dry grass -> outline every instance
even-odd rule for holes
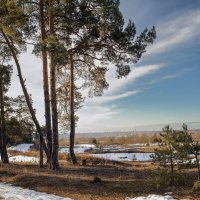
[[[190,198],[195,200],[200,199],[197,195],[193,194],[191,189],[193,180],[196,174],[192,171],[188,172],[192,178],[187,185],[176,187],[166,187],[157,189],[155,186],[155,175],[157,166],[151,165],[150,163],[134,162],[128,164],[124,163],[104,160],[81,155],[79,159],[80,164],[82,159],[86,159],[88,164],[87,166],[73,166],[68,162],[61,160],[60,171],[54,172],[48,169],[48,166],[44,166],[44,168],[40,169],[36,165],[28,164],[0,164],[0,182],[8,182],[22,187],[36,190],[41,192],[45,192],[71,198],[75,200],[123,200],[127,197],[131,197],[153,193],[162,193],[172,191],[176,197]],[[94,184],[93,181],[94,177],[100,177],[103,182]],[[29,155],[33,156],[35,152],[25,153],[24,155],[30,154]],[[64,159],[64,155],[60,156]]]
[[[10,150],[8,152],[10,156],[15,156],[20,155],[34,157],[39,157],[39,152],[38,151],[34,151],[22,152]]]
[[[100,137],[96,138],[97,141],[99,145],[105,146],[106,145],[111,145],[116,144],[123,145],[125,146],[129,144],[140,143],[147,143],[152,142],[157,138],[159,138],[159,134],[150,134],[143,133],[139,134],[135,134],[126,136],[116,137]],[[92,143],[92,142],[94,138],[82,137],[77,137],[75,141],[76,144],[87,143]],[[64,146],[69,145],[69,138],[67,134],[66,138],[63,138],[59,139],[59,144],[60,146]]]

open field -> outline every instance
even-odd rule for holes
[[[183,182],[175,186],[170,186],[160,185],[158,188],[157,175],[158,173],[156,165],[151,165],[151,163],[135,162],[131,162],[127,163],[110,161],[103,162],[96,162],[104,159],[85,158],[89,161],[87,166],[73,166],[69,163],[65,161],[61,161],[60,171],[56,172],[50,171],[46,165],[40,170],[37,165],[29,164],[8,164],[10,165],[0,164],[0,182],[5,182],[42,192],[48,193],[71,198],[75,200],[123,200],[127,197],[132,197],[151,194],[163,194],[166,192],[173,192],[173,196],[179,199],[192,199],[196,200],[200,199],[200,195],[193,193],[192,188],[193,182],[196,178],[196,172],[191,170],[184,173],[186,177]],[[100,177],[102,181],[101,183],[94,183],[94,177]]]
[[[37,191],[69,198],[76,200],[124,200],[128,197],[132,198],[140,196],[154,194],[163,195],[167,192],[176,199],[185,200],[200,200],[200,193],[193,191],[193,184],[197,179],[197,172],[196,168],[191,168],[178,170],[175,164],[175,172],[172,174],[160,167],[156,164],[152,164],[150,158],[144,159],[146,154],[154,153],[154,148],[158,147],[156,142],[148,145],[144,143],[116,144],[102,146],[100,147],[90,143],[81,143],[75,146],[75,151],[80,151],[77,154],[78,162],[78,166],[73,166],[69,161],[68,147],[61,147],[59,151],[60,171],[52,172],[46,164],[42,169],[38,167],[39,152],[31,148],[32,144],[20,144],[9,148],[8,151],[11,164],[0,164],[0,182],[10,183],[25,188]],[[30,158],[34,158],[38,161],[30,161]],[[133,155],[136,156],[134,160]],[[13,159],[15,157],[18,159]]]
[[[92,143],[92,142],[95,138],[99,146],[111,145],[116,144],[126,146],[130,144],[134,144],[138,143],[139,144],[144,143],[142,144],[147,144],[155,142],[155,140],[160,138],[160,132],[140,132],[139,134],[135,133],[127,134],[129,133],[124,133],[124,135],[119,136],[119,132],[118,134],[117,132],[111,136],[106,136],[102,133],[97,135],[93,134],[84,136],[84,134],[78,134],[75,141],[76,144],[87,143]],[[60,146],[64,146],[69,145],[69,135],[67,134],[61,136],[59,140],[59,142]],[[193,134],[192,135],[195,140],[200,141],[200,132],[194,132],[192,131]],[[106,134],[109,135],[109,133]]]

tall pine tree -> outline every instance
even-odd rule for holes
[[[10,83],[11,79],[12,67],[9,65],[2,65],[4,64],[0,65],[0,143],[1,159],[3,163],[7,163],[9,162],[8,157],[6,145],[6,131],[5,114],[5,94],[8,90]]]
[[[138,62],[144,52],[145,52],[147,45],[153,43],[156,36],[155,28],[149,29],[151,30],[146,29],[140,34],[136,36],[136,29],[134,23],[130,21],[126,26],[123,17],[119,9],[119,0],[105,0],[101,1],[95,0],[85,0],[79,1],[73,0],[75,1],[63,1],[59,5],[54,7],[56,15],[55,16],[55,29],[59,38],[60,50],[60,56],[57,57],[62,59],[62,55],[65,54],[65,61],[63,58],[61,65],[68,65],[70,73],[70,149],[70,153],[73,164],[77,163],[73,148],[74,146],[75,131],[74,108],[74,76],[77,75],[84,80],[83,86],[89,89],[89,96],[99,96],[103,94],[104,89],[108,88],[108,83],[106,82],[105,75],[108,68],[109,64],[114,64],[116,67],[117,77],[120,78],[124,76],[127,76],[130,71],[130,65]],[[64,45],[64,50],[62,51]]]
[[[37,119],[26,87],[25,82],[22,75],[21,68],[18,58],[19,53],[25,50],[26,50],[26,39],[30,36],[33,29],[34,28],[30,26],[28,17],[23,10],[24,9],[23,4],[20,4],[24,1],[16,1],[12,0],[6,1],[8,0],[3,0],[2,2],[1,0],[0,10],[1,8],[0,17],[0,34],[1,42],[2,42],[7,45],[8,48],[15,62],[17,69],[20,82],[23,92],[33,120],[37,129],[38,133],[39,132],[44,149],[44,150],[48,158],[49,156],[49,152],[46,146],[46,144],[43,138],[41,128]]]

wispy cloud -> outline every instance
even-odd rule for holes
[[[132,67],[132,71],[131,72],[127,78],[116,79],[114,75],[115,71],[115,67],[113,65],[111,68],[108,74],[107,75],[107,79],[109,82],[110,87],[109,88],[102,97],[96,97],[91,99],[87,98],[82,109],[78,111],[79,121],[78,126],[78,130],[82,131],[83,132],[87,130],[98,130],[98,126],[102,131],[102,122],[105,122],[105,120],[108,120],[121,113],[121,111],[116,104],[109,105],[107,104],[112,102],[115,103],[115,101],[135,95],[140,92],[142,91],[140,90],[130,90],[130,85],[131,85],[138,79],[156,72],[164,66],[161,64],[155,65],[148,65],[144,66]]]
[[[200,32],[200,10],[195,10],[183,16],[180,16],[175,19],[173,19],[173,18],[166,22],[162,23],[156,27],[157,31],[157,38],[154,44],[148,48],[146,55],[159,54],[168,51],[177,47],[182,44],[193,39],[198,36],[199,36]]]
[[[98,97],[90,98],[86,98],[86,104],[89,103],[93,103],[97,104],[106,103],[125,98],[135,95],[139,92],[141,92],[142,91],[138,89],[136,90],[130,90],[129,86],[134,84],[134,82],[143,77],[151,74],[154,73],[159,70],[165,65],[162,64],[157,64],[153,65],[147,65],[135,67],[132,67],[132,69],[129,75],[125,78],[118,79],[115,77],[115,73],[116,69],[115,66],[110,66],[110,68],[106,76],[107,79],[109,84],[109,87],[102,96]]]
[[[148,83],[149,84],[154,84],[158,82],[170,79],[173,79],[179,76],[178,74],[169,74],[171,75],[167,75],[153,80]]]
[[[82,132],[90,130],[91,131],[97,131],[99,126],[99,128],[103,126],[103,122],[105,122],[105,120],[108,120],[116,115],[118,115],[120,112],[117,106],[117,105],[114,104],[110,106],[100,105],[88,104],[84,106],[83,109],[79,110],[78,114],[80,118],[79,117],[78,127],[78,131],[80,131]]]
[[[148,65],[133,67],[129,75],[125,78],[118,79],[112,74],[115,74],[115,70],[116,70],[114,66],[112,66],[108,72],[107,77],[108,82],[109,84],[109,88],[105,93],[105,95],[109,95],[117,93],[121,93],[120,92],[125,90],[127,86],[131,85],[132,84],[138,79],[156,72],[157,71],[161,69],[164,65],[162,64],[151,64],[153,65]]]
[[[139,91],[140,90],[137,90],[133,91],[128,91],[120,94],[109,96],[96,97],[88,99],[87,98],[87,103],[96,103],[94,104],[107,103],[113,101],[114,101],[125,98],[132,96],[138,93]]]
[[[193,68],[186,68],[188,69],[183,69],[183,70],[177,73],[173,74],[169,74],[162,77],[157,78],[157,79],[152,80],[147,84],[153,84],[157,83],[161,81],[172,79],[174,79],[183,75],[193,70]]]

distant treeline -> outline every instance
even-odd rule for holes
[[[156,132],[157,133],[151,133],[147,134],[147,133],[134,134],[125,136],[121,136],[101,137],[96,138],[94,137],[81,137],[77,138],[75,142],[76,144],[85,143],[95,143],[98,145],[103,145],[101,146],[117,144],[123,145],[134,144],[140,143],[141,144],[145,144],[156,143],[159,141],[160,137],[160,133]],[[63,139],[60,139],[60,145],[63,146],[68,145],[69,143],[65,138],[61,138]],[[192,135],[194,139],[200,141],[200,133],[193,133]]]

